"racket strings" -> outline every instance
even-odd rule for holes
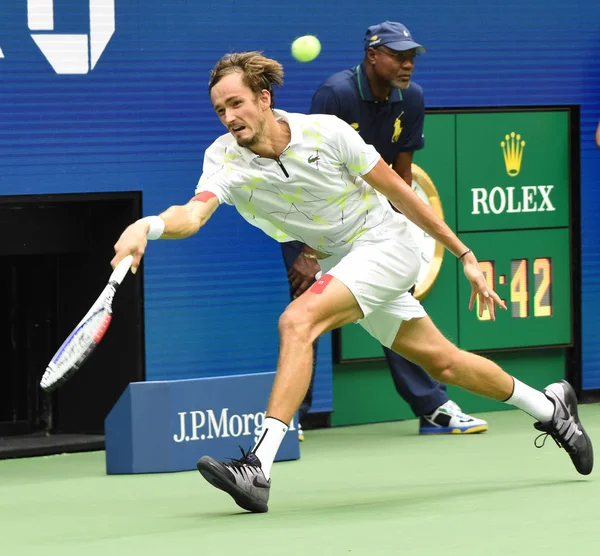
[[[65,379],[78,369],[105,334],[113,315],[105,307],[101,307],[90,315],[73,333],[64,344],[48,366],[41,380],[42,387],[46,389]]]

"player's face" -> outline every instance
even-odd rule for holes
[[[222,123],[234,137],[240,146],[248,148],[258,143],[262,137],[265,125],[265,103],[268,110],[270,98],[267,94],[257,95],[244,83],[242,74],[237,72],[224,76],[211,90],[210,95],[213,106]]]
[[[404,51],[395,51],[384,46],[375,49],[375,63],[374,67],[376,75],[383,81],[386,81],[391,87],[396,88],[404,89],[408,88],[414,67],[416,54],[416,49]]]

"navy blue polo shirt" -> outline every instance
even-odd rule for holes
[[[336,115],[357,130],[365,142],[374,146],[387,164],[393,163],[400,152],[411,152],[424,148],[423,128],[425,111],[422,87],[411,81],[407,90],[392,89],[388,98],[384,101],[379,101],[374,97],[369,85],[364,66],[359,65],[354,68],[342,71],[331,76],[318,88],[313,97],[310,110],[311,114],[329,114]]]

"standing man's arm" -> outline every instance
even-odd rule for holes
[[[397,155],[396,159],[392,165],[392,167],[397,174],[410,186],[412,187],[412,169],[413,151],[408,152],[401,152]],[[398,208],[389,200],[390,205],[396,212],[400,212]]]
[[[393,168],[400,177],[402,177],[405,182],[410,185],[412,184],[412,164],[414,152],[410,151],[411,152],[400,152],[397,156],[392,166]]]
[[[415,105],[410,124],[403,133],[406,133],[405,137],[400,136],[403,143],[403,151],[399,152],[394,161],[392,167],[396,172],[408,185],[412,187],[412,166],[414,151],[424,148],[424,121],[425,113],[424,98],[422,93],[419,100]]]
[[[600,121],[599,121],[595,136],[596,144],[599,150],[600,148]]]

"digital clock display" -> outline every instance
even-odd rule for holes
[[[459,335],[461,347],[472,350],[500,349],[549,345],[569,345],[571,341],[571,297],[569,243],[569,230],[565,228],[475,233],[465,233],[460,235],[462,241],[471,248],[480,259],[479,264],[489,286],[495,290],[507,306],[507,310],[496,309],[496,320],[492,321],[489,311],[485,309],[480,317],[478,301],[472,313],[467,310],[471,286],[462,274],[462,265],[459,266]],[[487,253],[493,254],[493,259],[485,257]]]
[[[510,293],[508,299],[503,299],[507,304],[513,318],[521,319],[532,317],[541,318],[552,316],[552,259],[548,257],[541,257],[531,261],[525,258],[513,259],[510,263],[509,288]],[[506,284],[507,276],[503,274],[497,275],[494,261],[479,261],[479,265],[489,287],[493,289]],[[483,314],[479,317],[479,300],[477,300],[477,318],[483,321],[492,320],[488,308],[484,308]],[[530,280],[530,265],[533,269],[533,280]],[[530,299],[533,298],[533,311],[530,309]]]

